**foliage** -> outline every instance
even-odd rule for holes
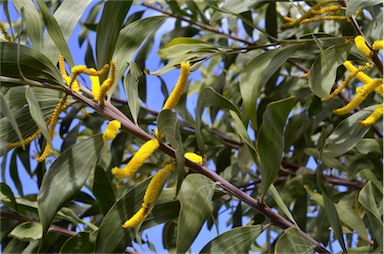
[[[34,252],[89,253],[134,252],[139,244],[155,251],[153,240],[146,237],[145,231],[163,223],[163,246],[170,251],[186,252],[206,225],[210,230],[222,220],[231,228],[195,251],[206,253],[255,251],[281,253],[333,252],[335,247],[345,252],[376,252],[383,249],[382,128],[382,59],[380,55],[383,11],[382,1],[252,1],[248,0],[214,1],[41,1],[1,1],[3,9],[0,44],[1,117],[0,121],[1,189],[1,243],[3,252]],[[174,101],[160,113],[148,107],[148,97],[155,92],[153,80],[160,80],[162,95],[155,93],[159,106],[169,97]],[[137,163],[137,172],[127,179],[116,178],[112,169]],[[176,93],[167,91],[175,85],[165,80],[165,73],[177,73],[181,65],[182,72]],[[87,48],[82,60],[68,46],[70,36],[78,38],[78,44]],[[20,177],[22,170],[37,183],[38,193],[25,195],[27,180]],[[160,64],[156,70],[147,70],[151,50],[156,49]],[[66,59],[71,71],[59,71],[59,54]],[[121,226],[138,211],[134,226]],[[162,175],[152,176],[166,165],[172,169]],[[171,25],[172,29],[158,39],[161,28]],[[142,142],[149,140],[157,145],[149,150]],[[94,96],[96,87],[103,90],[98,99]],[[49,156],[36,162],[43,150]],[[11,20],[12,8],[18,11],[17,17]],[[105,135],[106,123],[113,121]],[[197,102],[187,103],[193,98],[196,92]],[[229,213],[230,219],[222,215],[223,211]],[[154,192],[146,193],[148,185]]]

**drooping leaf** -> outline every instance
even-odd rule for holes
[[[348,51],[349,51],[353,44],[352,42],[346,42],[348,43],[335,45],[325,49],[323,53],[319,55],[313,64],[311,68],[311,73],[309,79],[309,86],[313,93],[318,97],[325,98],[329,96],[332,87],[335,81],[337,73],[337,69],[343,62],[347,60]]]
[[[70,66],[74,65],[73,59],[65,39],[59,26],[56,20],[52,14],[50,12],[43,0],[37,0],[38,5],[42,14],[46,29],[52,39],[60,52],[61,52]],[[52,61],[54,65],[57,62],[53,61]]]
[[[297,224],[291,213],[286,205],[282,199],[279,193],[276,188],[272,183],[269,187],[269,191],[271,192],[273,198],[279,207],[290,220],[297,225]]]
[[[264,230],[263,226],[259,225],[250,225],[248,226],[238,227],[225,232],[221,234],[212,240],[206,245],[203,248],[199,253],[248,253],[250,246],[254,243],[256,239]]]
[[[292,228],[289,228],[285,229],[284,233],[279,237],[276,243],[274,251],[275,254],[286,253],[295,253],[299,254],[300,253],[309,254],[313,253],[313,248],[311,244],[302,236],[296,228],[290,227]]]
[[[134,62],[130,62],[129,65],[130,65],[130,69],[124,79],[124,86],[127,98],[129,108],[134,121],[137,125],[137,118],[139,113],[141,101],[140,100],[138,91],[138,87],[140,79],[144,74],[141,68]]]
[[[212,199],[214,191],[213,182],[206,177],[200,174],[190,174],[184,179],[178,196],[181,206],[178,221],[176,247],[177,253],[183,253],[187,251],[197,236],[206,219],[210,216],[213,210]]]
[[[268,51],[259,55],[249,62],[241,72],[240,83],[240,90],[244,105],[245,109],[250,117],[252,123],[255,129],[257,127],[257,119],[256,106],[257,100],[262,89],[275,72],[279,69],[281,65],[285,63],[288,58],[292,56],[293,53],[301,47],[299,43],[298,45],[293,45],[273,50]]]
[[[9,234],[9,235],[19,239],[27,241],[36,240],[40,239],[42,236],[42,226],[40,223],[28,221],[20,224],[12,230]]]
[[[363,127],[358,124],[358,121],[364,119],[369,116],[372,112],[378,106],[372,106],[365,108],[343,120],[333,131],[330,136],[326,139],[326,143],[323,152],[323,158],[333,158],[341,155],[347,152],[353,148],[360,140],[368,132],[369,128]]]
[[[196,138],[199,149],[202,155],[205,152],[204,143],[201,132],[200,127],[201,129],[201,120],[204,109],[208,107],[214,106],[218,107],[222,109],[228,109],[233,111],[239,115],[241,114],[240,110],[236,106],[223,96],[219,94],[211,88],[207,87],[202,90],[199,95],[196,108]]]
[[[291,97],[273,102],[268,105],[263,115],[263,121],[260,128],[256,146],[258,150],[260,159],[260,167],[262,178],[262,193],[264,194],[276,177],[280,168],[284,146],[284,129],[287,118],[296,101],[294,97]]]
[[[350,17],[351,15],[355,14],[356,11],[360,9],[364,9],[365,8],[374,6],[380,4],[382,4],[382,1],[380,0],[360,1],[362,0],[349,0],[347,3],[346,16]]]
[[[374,195],[372,187],[372,183],[369,181],[363,188],[360,192],[358,197],[359,201],[364,207],[364,208],[372,214],[377,220],[378,221],[382,221],[379,210],[378,210],[375,199],[375,195]]]
[[[97,135],[93,137],[74,145],[63,152],[52,164],[50,168],[44,176],[40,191],[37,198],[38,204],[39,215],[43,228],[43,232],[46,233],[56,214],[62,206],[76,196],[87,180],[92,169],[97,161],[104,143],[101,135]]]
[[[78,233],[67,240],[62,246],[60,250],[60,253],[92,253],[94,248],[94,244],[90,240],[90,234],[86,232],[78,232]]]

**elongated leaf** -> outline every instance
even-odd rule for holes
[[[268,51],[259,55],[247,64],[241,73],[240,84],[240,90],[241,94],[244,104],[245,109],[250,117],[254,128],[257,128],[257,121],[256,106],[257,100],[262,89],[275,72],[279,69],[281,65],[285,63],[288,58],[292,56],[293,53],[301,47],[301,45],[294,45],[290,46],[284,47],[277,49]]]
[[[33,80],[51,83],[49,84],[63,85],[63,81],[56,68],[46,56],[39,52],[33,49],[20,45],[20,67],[23,74],[26,78]],[[20,78],[17,63],[17,44],[13,43],[4,42],[0,42],[0,57],[1,65],[0,63],[1,75],[3,76],[16,78]],[[3,83],[0,79],[1,86]]]
[[[74,145],[63,152],[52,164],[50,168],[44,176],[40,190],[37,198],[38,204],[39,216],[43,226],[43,232],[46,233],[57,212],[59,211],[61,207],[73,198],[78,193],[85,183],[99,156],[104,143],[102,139],[102,135],[97,135],[82,142]]]
[[[137,118],[139,113],[141,101],[140,100],[138,91],[138,87],[140,79],[144,74],[142,70],[136,63],[130,61],[129,66],[130,64],[130,69],[124,80],[124,86],[127,98],[129,108],[134,121],[137,125]]]
[[[297,225],[297,224],[291,213],[288,208],[285,204],[281,197],[279,193],[273,184],[271,184],[269,188],[269,190],[271,193],[273,198],[277,204],[284,213],[291,221]]]
[[[382,3],[382,0],[372,0],[368,1],[354,0],[349,0],[347,4],[346,16],[348,16],[348,17],[354,14],[357,10],[362,9],[380,4]]]
[[[321,97],[328,97],[335,80],[337,72],[336,70],[347,58],[348,53],[353,44],[349,41],[348,43],[336,45],[330,47],[324,50],[324,53],[318,56],[311,68],[311,74],[309,78],[309,86],[312,91],[316,96]]]
[[[196,108],[196,138],[199,149],[202,155],[205,152],[204,143],[201,132],[200,127],[201,129],[201,119],[204,109],[208,107],[215,106],[221,109],[228,109],[233,111],[239,115],[241,114],[240,110],[236,106],[223,96],[219,94],[211,88],[207,87],[202,90],[199,95]]]
[[[10,203],[11,203],[11,207],[17,211],[18,209],[18,205],[15,198],[14,194],[12,190],[6,183],[2,182],[0,184],[0,190],[2,194],[8,198]]]
[[[371,170],[367,169],[363,169],[363,170],[357,173],[357,175],[358,177],[366,179],[372,182],[381,193],[383,193],[383,186],[382,184],[374,174]]]
[[[117,81],[121,79],[127,66],[127,63],[132,61],[134,55],[138,49],[145,39],[159,28],[165,19],[165,16],[154,16],[143,19],[138,20],[129,24],[121,30],[116,44],[116,48],[113,54],[113,59],[116,63],[116,81],[114,87],[117,85]],[[113,88],[109,91],[112,93],[114,89]],[[99,62],[99,57],[98,60],[98,65],[102,65]]]
[[[364,208],[372,214],[378,221],[382,221],[379,210],[378,209],[376,203],[375,198],[372,187],[372,183],[369,181],[360,192],[358,197],[359,201],[364,207]]]
[[[24,222],[20,224],[11,231],[9,235],[17,238],[21,240],[24,240],[28,241],[40,239],[42,236],[42,225],[39,223],[33,222],[27,221],[29,222]]]
[[[105,215],[112,206],[116,201],[116,198],[111,183],[108,178],[108,176],[104,170],[101,166],[96,166],[94,175],[94,179],[92,191],[100,208],[101,212]]]
[[[285,229],[284,233],[279,238],[275,246],[274,252],[275,254],[286,253],[295,253],[299,254],[300,253],[309,254],[313,253],[313,248],[311,244],[298,232],[297,228],[291,228]]]
[[[323,152],[323,158],[333,158],[341,155],[347,152],[353,148],[361,139],[368,132],[369,128],[363,127],[358,124],[358,121],[364,119],[369,116],[372,112],[377,106],[370,106],[350,116],[342,121],[333,131],[330,136],[326,139],[326,143]]]
[[[230,1],[226,1],[223,5],[223,6],[217,9],[217,10],[212,17],[210,21],[211,24],[219,20],[227,17],[231,15],[231,13],[235,14],[239,14],[252,9],[255,4],[255,1],[251,0],[232,0]]]
[[[131,6],[132,2],[131,0],[126,1],[109,1],[105,2],[102,14],[99,22],[97,26],[96,43],[96,51],[97,65],[100,69],[104,64],[109,63],[112,58],[119,35],[121,29],[126,16]],[[101,77],[100,83],[106,79],[107,74]],[[119,80],[121,76],[117,76],[117,80]],[[125,43],[130,44],[129,41],[125,41]]]
[[[213,187],[213,182],[206,177],[200,174],[190,174],[184,180],[179,193],[178,198],[181,204],[180,213],[178,220],[177,235],[176,245],[177,253],[183,253],[188,250],[198,234],[205,221],[211,214],[213,210],[212,197],[214,192]]]
[[[221,234],[209,242],[199,253],[248,253],[250,247],[255,241],[257,237],[261,234],[264,229],[262,225],[252,225],[250,226],[238,227],[225,232]]]
[[[287,118],[296,101],[294,97],[291,97],[273,102],[268,105],[263,115],[263,121],[260,128],[256,146],[259,152],[262,180],[262,193],[264,194],[276,177],[280,168],[284,146],[284,129]]]
[[[21,0],[19,1],[13,1],[13,3],[20,14],[21,12],[21,8],[25,9],[24,10],[25,16],[25,24],[27,28],[27,32],[30,39],[32,43],[34,49],[41,52],[43,43],[42,44],[43,36],[43,26],[42,21],[40,15],[32,1],[26,0]]]
[[[68,239],[62,246],[60,250],[60,253],[92,253],[94,248],[94,244],[90,240],[90,234],[86,232],[80,232]]]
[[[41,130],[44,137],[48,144],[52,142],[48,133],[47,124],[45,123],[45,119],[42,111],[32,88],[31,87],[27,87],[25,91],[25,99],[26,97],[28,103],[31,116],[40,130]]]
[[[1,92],[0,95],[0,106],[2,115],[5,115],[10,124],[15,131],[19,139],[19,141],[23,141],[23,138],[20,130],[15,117],[8,104],[3,94]],[[24,145],[23,146],[24,148]]]
[[[382,142],[379,142],[379,141],[372,138],[362,138],[356,145],[356,149],[362,154],[374,153],[382,156],[383,152],[383,146]]]
[[[179,37],[174,39],[168,43],[163,48],[158,51],[158,55],[163,58],[166,59],[174,58],[185,54],[186,53],[194,51],[202,51],[207,52],[207,50],[212,52],[217,51],[216,46],[215,46],[211,44],[200,40],[187,37]]]
[[[43,0],[37,0],[38,5],[42,14],[46,29],[49,34],[57,47],[66,60],[69,64],[71,66],[75,65],[74,64],[72,57],[65,39],[58,24],[56,20],[50,12],[47,7]],[[56,61],[52,63],[56,64]]]
[[[75,27],[86,9],[93,0],[84,0],[80,1],[74,0],[67,0],[62,2],[53,15],[58,25],[65,42],[69,42],[68,41]],[[56,64],[59,58],[59,53],[62,52],[55,44],[56,44],[52,39],[51,34],[47,34],[43,41],[45,55],[51,60],[53,64]]]

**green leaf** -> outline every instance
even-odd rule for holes
[[[273,198],[279,207],[284,213],[291,221],[292,222],[297,225],[297,224],[291,213],[286,205],[282,199],[279,193],[273,184],[271,184],[269,188],[269,190],[271,193]]]
[[[28,221],[20,224],[12,230],[9,234],[9,236],[15,237],[21,240],[29,241],[36,240],[40,239],[42,236],[42,225],[39,223]]]
[[[172,70],[177,67],[179,67],[181,62],[190,61],[191,63],[191,67],[190,69],[192,73],[194,67],[199,64],[207,60],[207,58],[203,58],[202,60],[196,62],[196,59],[201,56],[201,52],[193,52],[191,53],[187,53],[175,58],[170,61],[162,68],[156,71],[150,72],[150,75],[160,76],[161,75]]]
[[[233,14],[238,14],[250,10],[255,6],[256,2],[253,0],[233,0],[229,1],[226,1],[221,8],[216,8],[217,10],[213,15],[210,21],[210,25],[211,24],[217,21],[230,16]]]
[[[113,205],[105,216],[99,227],[99,229],[95,245],[95,253],[107,253],[118,252],[122,253],[126,247],[134,238],[134,234],[133,229],[126,229],[122,228],[122,224],[136,213],[141,206],[146,189],[152,177],[149,177],[131,189],[125,196],[120,199]]]
[[[98,205],[103,215],[107,214],[108,211],[116,201],[116,199],[115,194],[108,176],[107,174],[101,166],[97,165],[95,169],[93,186],[92,191],[96,199]]]
[[[377,221],[382,222],[382,221],[379,210],[378,211],[377,205],[375,200],[375,196],[373,192],[372,183],[369,181],[363,188],[360,192],[358,198],[359,202],[363,205],[365,209],[371,213],[375,218]]]
[[[159,113],[157,118],[158,126],[159,133],[163,134],[170,143],[173,148],[174,148],[176,157],[176,164],[178,176],[177,187],[177,193],[180,189],[180,187],[184,178],[185,171],[184,170],[185,159],[184,158],[184,151],[177,115],[176,113],[169,110],[164,110]]]
[[[381,1],[383,0],[372,0],[368,1],[354,0],[349,0],[347,3],[347,5],[346,16],[349,17],[354,14],[357,10],[362,9],[380,4],[384,3]]]
[[[311,244],[301,235],[297,229],[297,228],[290,227],[290,228],[285,229],[284,233],[279,237],[276,243],[274,251],[275,254],[286,253],[298,253],[309,254],[313,253],[314,250]]]
[[[93,0],[84,0],[80,1],[74,0],[67,0],[62,2],[53,15],[53,16],[57,23],[64,40],[64,43],[68,41],[75,27],[78,23],[81,17],[86,9]],[[53,41],[58,39],[54,38],[47,34],[45,38],[43,43],[45,56],[46,55],[55,65],[58,61],[60,52],[63,53],[56,45],[57,43]],[[67,60],[70,59],[65,55],[64,55]]]
[[[47,7],[43,0],[37,0],[38,5],[42,14],[45,25],[46,28],[48,33],[51,37],[55,44],[59,50],[71,67],[72,65],[73,67],[74,63],[71,54],[65,39],[58,24],[56,20],[50,12]],[[56,64],[56,61],[52,63]]]
[[[41,130],[44,137],[47,143],[51,143],[51,140],[49,135],[48,132],[47,124],[45,123],[45,119],[42,111],[36,97],[32,88],[28,86],[25,91],[25,97],[28,103],[31,116],[40,130]]]
[[[345,119],[335,128],[331,134],[326,140],[325,146],[323,152],[323,158],[333,158],[344,154],[353,148],[361,139],[368,131],[370,129],[359,125],[358,121],[364,119],[370,115],[372,111],[376,109],[377,105],[375,105],[363,109]]]
[[[125,27],[121,30],[116,44],[116,48],[113,54],[113,59],[116,63],[116,81],[114,85],[115,87],[120,79],[123,75],[125,70],[127,67],[127,63],[132,61],[134,55],[146,38],[156,31],[162,24],[166,17],[164,16],[154,16],[152,17],[144,18],[131,23]],[[112,93],[114,89],[113,88],[109,91]],[[98,66],[102,64],[98,62]]]
[[[262,225],[250,225],[248,226],[238,227],[225,232],[219,235],[208,243],[199,253],[248,253],[251,245],[255,242],[256,238],[261,234],[264,229]]]
[[[46,56],[39,52],[33,49],[20,45],[20,67],[23,74],[26,78],[42,82],[47,82],[54,85],[63,85],[63,81],[55,66],[52,63]],[[0,67],[2,76],[17,78],[21,78],[19,72],[17,64],[17,44],[13,43],[4,42],[0,42]],[[0,84],[3,85],[3,80],[0,80]]]
[[[28,35],[32,43],[34,49],[41,52],[43,43],[42,44],[43,38],[43,26],[42,21],[40,15],[35,6],[33,2],[29,0],[21,0],[19,1],[13,1],[14,6],[15,6],[19,13],[21,13],[21,9],[23,8],[24,9],[25,17],[25,23],[27,30]]]
[[[335,45],[328,48],[324,50],[324,53],[319,55],[313,64],[311,68],[311,74],[309,78],[309,86],[313,93],[318,97],[325,98],[329,96],[332,87],[335,81],[337,73],[337,68],[347,60],[348,53],[353,44],[352,42],[346,42],[348,43]]]
[[[181,205],[177,228],[176,253],[183,253],[187,251],[197,236],[206,219],[213,213],[212,197],[214,192],[213,182],[208,178],[200,174],[190,174],[185,179],[182,184],[178,197]]]
[[[163,48],[158,51],[158,55],[164,59],[168,59],[173,58],[184,55],[189,52],[195,51],[201,51],[205,53],[208,52],[217,52],[217,47],[211,44],[200,40],[187,37],[179,37],[174,39],[168,43]]]
[[[67,240],[62,246],[60,250],[60,253],[92,253],[94,249],[94,245],[95,244],[90,241],[90,234],[86,232],[78,232],[78,233]]]
[[[383,186],[382,184],[374,174],[371,170],[367,169],[364,169],[362,170],[356,174],[357,176],[358,177],[371,181],[382,194],[383,192]]]
[[[293,53],[301,47],[301,44],[297,45],[293,45],[273,50],[268,51],[259,55],[249,62],[241,72],[240,83],[240,90],[242,98],[244,103],[244,107],[250,117],[252,123],[255,129],[257,126],[257,122],[256,103],[261,91],[264,86],[273,75],[280,67],[283,64],[293,55]]]
[[[124,86],[127,98],[129,109],[131,113],[133,119],[136,124],[137,124],[137,118],[140,110],[140,106],[141,102],[139,97],[138,88],[139,83],[140,79],[144,74],[141,68],[134,62],[129,62],[130,68],[129,72],[127,74],[124,79]]]
[[[362,154],[374,153],[380,155],[381,157],[383,153],[383,149],[382,142],[374,139],[372,138],[362,138],[356,145],[356,150]]]
[[[203,112],[205,108],[213,106],[218,107],[222,109],[228,109],[233,111],[240,116],[241,114],[240,110],[231,102],[223,96],[215,91],[210,87],[205,87],[200,93],[197,101],[196,112],[196,138],[199,149],[203,155],[205,150],[201,130],[201,120]]]
[[[39,216],[43,226],[43,232],[46,233],[56,214],[60,209],[64,205],[74,198],[83,186],[88,178],[91,171],[97,161],[104,144],[102,137],[102,135],[98,135],[72,146],[66,150],[54,161],[49,169],[44,176],[40,190],[37,198],[38,204]]]
[[[274,180],[278,173],[280,168],[284,146],[284,129],[287,118],[296,101],[294,97],[290,97],[282,100],[275,101],[269,104],[263,115],[263,121],[260,128],[257,140],[257,144],[256,146],[258,150],[260,159],[260,167],[262,178],[262,193],[264,194]]]
[[[15,116],[11,110],[3,94],[1,92],[0,95],[0,102],[1,114],[5,116],[16,133],[18,137],[19,141],[23,142],[23,138],[20,130],[16,120]],[[24,149],[24,145],[23,143],[23,147]]]
[[[14,194],[12,190],[6,183],[2,182],[0,184],[0,190],[2,194],[8,198],[11,204],[11,207],[17,211],[18,209],[18,205],[15,198]]]

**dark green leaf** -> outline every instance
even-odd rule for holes
[[[288,98],[273,102],[269,104],[263,115],[263,121],[260,128],[256,146],[258,150],[260,159],[260,167],[262,178],[262,193],[264,194],[274,180],[278,173],[280,168],[284,146],[284,129],[288,116],[296,101],[294,97],[290,97]]]
[[[367,211],[368,211],[374,216],[376,220],[380,222],[382,221],[379,210],[378,211],[377,205],[375,200],[375,196],[373,192],[372,183],[369,181],[360,192],[358,197],[359,201],[364,207]]]
[[[182,184],[178,197],[181,205],[179,219],[178,217],[177,238],[177,246],[176,244],[177,253],[183,253],[187,251],[197,236],[206,219],[213,213],[212,197],[214,192],[214,186],[212,181],[206,177],[200,174],[190,174],[185,179]]]
[[[102,139],[102,135],[97,135],[82,142],[74,145],[63,152],[52,164],[48,172],[44,176],[41,188],[37,198],[38,204],[39,216],[43,226],[43,232],[46,233],[56,214],[62,206],[76,196],[85,183],[89,176],[90,172],[96,163],[104,143]]]
[[[270,50],[257,56],[245,66],[241,73],[240,84],[240,90],[244,104],[244,106],[253,124],[254,128],[257,128],[257,119],[256,106],[257,100],[262,89],[275,72],[279,69],[281,65],[285,63],[288,58],[292,56],[293,53],[302,46],[299,44],[280,48],[274,50]]]
[[[95,244],[90,241],[90,234],[86,232],[80,232],[68,239],[62,246],[60,250],[60,253],[92,253],[94,249],[94,245]]]
[[[221,234],[209,242],[199,253],[248,253],[251,245],[255,242],[256,238],[261,234],[264,229],[262,225],[252,225],[250,226],[238,227],[225,232]]]
[[[276,6],[276,2],[272,2],[270,3],[269,3],[267,8],[266,11],[266,25],[265,23],[267,33],[275,38],[277,38],[278,29],[277,16]]]
[[[285,229],[284,233],[278,239],[275,246],[275,250],[274,252],[275,254],[286,253],[309,254],[313,253],[313,248],[311,244],[302,236],[296,228],[290,227],[292,228],[289,228]]]
[[[140,107],[141,102],[139,98],[138,87],[140,79],[144,74],[142,70],[137,64],[133,62],[129,62],[130,69],[125,78],[124,79],[124,86],[127,98],[129,108],[134,121],[137,125],[137,118],[139,113]]]
[[[92,191],[95,197],[99,207],[103,214],[105,215],[113,204],[116,202],[116,198],[110,181],[108,176],[102,167],[98,165],[95,169],[93,186]]]
[[[19,140],[19,141],[23,141],[23,138],[20,130],[15,117],[8,104],[3,94],[1,92],[0,94],[0,102],[1,114],[6,116],[7,119],[10,124],[16,133]],[[23,147],[24,149],[24,145],[23,143]]]
[[[12,190],[6,183],[2,182],[0,184],[0,190],[2,194],[8,198],[11,204],[12,208],[13,208],[17,211],[18,210],[18,206],[14,195]]]

